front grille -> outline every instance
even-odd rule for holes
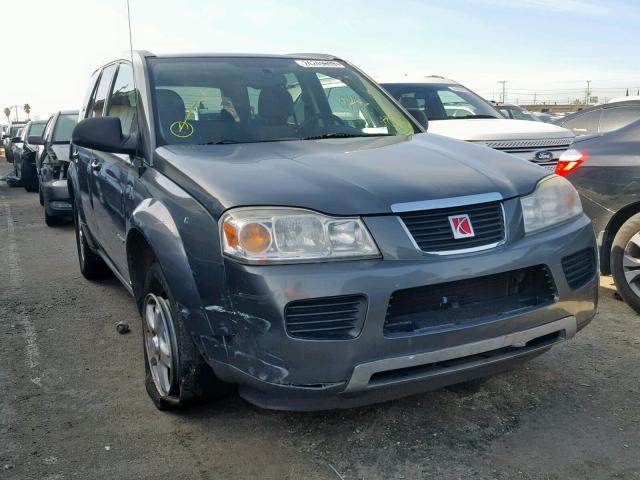
[[[572,289],[576,289],[582,287],[592,279],[596,272],[596,262],[595,253],[592,248],[588,248],[562,258],[562,266],[568,284]]]
[[[486,203],[448,208],[401,213],[399,216],[420,249],[426,252],[442,252],[480,247],[501,242],[505,237],[505,225],[501,202]],[[449,220],[450,216],[468,214],[475,236],[468,238],[455,239]]]
[[[285,321],[287,333],[292,337],[305,339],[324,340],[332,340],[349,339],[357,337],[362,329],[367,307],[366,297],[362,295],[349,295],[347,296],[340,296],[300,300],[289,303],[285,309]]]
[[[497,274],[444,283],[401,290],[394,292],[389,300],[384,327],[385,336],[422,333],[426,331],[512,315],[540,307],[555,302],[556,291],[550,273],[545,266],[540,265]]]

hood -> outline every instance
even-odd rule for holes
[[[428,133],[404,137],[383,137],[201,146],[185,145],[159,147],[154,154],[155,168],[191,194],[215,216],[232,207],[261,205],[301,207],[335,215],[358,215],[391,213],[391,204],[497,192],[505,198],[531,193],[539,179],[549,174],[539,167],[510,155],[476,145]]]
[[[533,121],[495,118],[497,119],[454,119],[429,121],[429,132],[467,141],[506,140],[522,140],[568,138],[573,138],[574,134],[570,130],[551,124]]]

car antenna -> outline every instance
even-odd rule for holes
[[[138,100],[138,94],[134,62],[131,21],[130,4],[130,0],[126,0],[127,8],[128,29],[129,37],[130,56],[134,89],[134,94],[136,111],[135,116],[136,127],[137,132],[140,132],[139,124],[139,120],[138,107],[140,102]],[[136,138],[136,151],[135,156],[137,157],[138,144],[138,140]]]

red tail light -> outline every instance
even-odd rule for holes
[[[569,149],[561,155],[556,166],[555,173],[561,176],[565,176],[577,169],[590,155],[588,153],[578,149]]]

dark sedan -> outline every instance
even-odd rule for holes
[[[600,251],[600,267],[603,274],[612,274],[620,295],[631,307],[640,313],[640,120],[627,126],[609,133],[579,137],[574,140],[572,147],[561,157],[556,172],[570,180],[579,191],[585,212],[591,218],[597,235]]]
[[[571,130],[578,136],[605,133],[616,130],[636,121],[640,119],[640,100],[631,100],[600,105],[579,111],[558,119],[553,122],[555,124]]]

